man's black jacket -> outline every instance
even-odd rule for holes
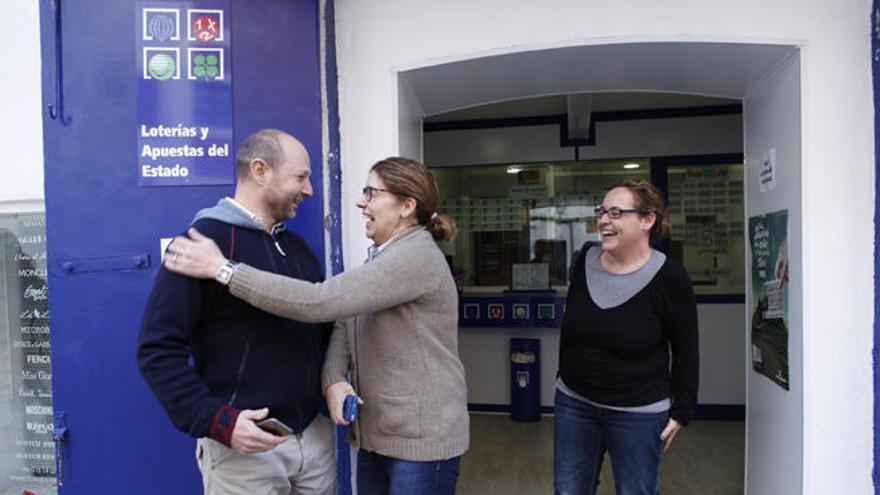
[[[332,326],[303,323],[268,314],[230,295],[227,288],[213,280],[197,280],[172,273],[161,267],[144,313],[138,344],[138,363],[141,373],[177,428],[194,437],[209,437],[228,445],[239,410],[269,407],[271,416],[281,420],[298,433],[309,425],[319,411],[321,358]],[[281,228],[270,233],[209,218],[200,218],[192,226],[216,242],[226,257],[267,271],[310,281],[322,280],[319,263],[302,238]]]

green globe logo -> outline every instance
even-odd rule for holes
[[[147,68],[150,75],[154,78],[160,80],[166,80],[170,78],[175,74],[176,66],[174,59],[170,55],[163,53],[159,53],[150,57]]]

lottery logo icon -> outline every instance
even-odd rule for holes
[[[221,48],[191,48],[188,50],[189,58],[188,80],[193,80],[200,79],[206,81],[221,81],[225,79],[223,67],[224,61],[224,50]]]
[[[504,319],[504,308],[503,304],[489,304],[488,309],[489,319],[495,320],[499,320]]]
[[[144,8],[142,12],[142,36],[144,41],[154,41],[165,42],[179,40],[180,13],[179,9],[171,8]]]
[[[204,41],[211,41],[217,38],[219,31],[219,25],[218,20],[207,15],[202,15],[192,21],[192,29],[197,39]]]
[[[148,28],[148,32],[153,38],[162,41],[170,40],[176,33],[176,26],[174,21],[167,15],[154,15],[149,19]]]
[[[162,81],[170,79],[176,73],[176,64],[173,58],[169,55],[165,53],[158,53],[151,56],[148,62],[147,69],[151,77]]]
[[[193,72],[196,76],[201,77],[207,80],[213,79],[217,77],[219,73],[218,66],[218,56],[211,54],[206,55],[198,54],[193,59],[194,63]]]

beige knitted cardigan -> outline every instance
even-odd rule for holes
[[[319,283],[311,283],[261,271],[242,264],[237,268],[230,284],[231,293],[261,309],[284,317],[310,322],[337,320],[322,373],[323,387],[344,380],[350,370],[354,387],[364,402],[349,437],[355,447],[395,458],[416,461],[443,460],[463,454],[469,446],[469,431],[464,370],[458,356],[458,296],[448,265],[429,232],[419,225],[410,228],[391,239],[374,260]]]

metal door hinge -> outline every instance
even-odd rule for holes
[[[53,415],[54,419],[54,424],[53,439],[55,443],[56,477],[58,486],[63,486],[64,480],[63,472],[64,465],[63,460],[65,448],[64,441],[66,440],[67,430],[66,412],[62,411],[55,411]]]

